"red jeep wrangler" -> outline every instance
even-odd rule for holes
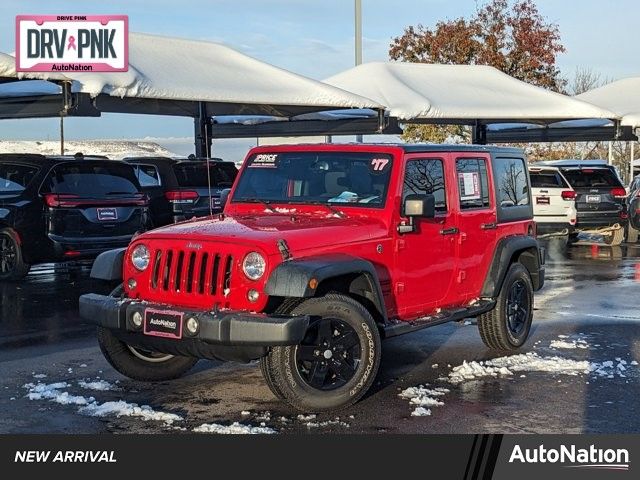
[[[79,299],[82,319],[97,324],[99,343],[108,361],[122,374],[137,380],[164,380],[182,376],[201,358],[249,362],[258,359],[266,382],[275,395],[303,412],[338,409],[356,402],[373,383],[381,358],[381,339],[464,318],[478,317],[480,336],[489,348],[506,351],[519,349],[527,339],[533,315],[533,295],[544,283],[544,254],[535,237],[526,160],[521,150],[479,146],[329,144],[261,147],[250,151],[221,215],[160,228],[137,236],[127,249],[104,253],[95,262],[91,276],[108,280],[122,279],[124,285],[109,296],[86,294]]]

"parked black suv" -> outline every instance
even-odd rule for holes
[[[608,164],[603,160],[559,160],[557,161],[540,162],[539,164],[559,167],[562,173],[576,193],[576,200],[577,218],[576,229],[580,230],[614,226],[618,224],[624,228],[628,221],[626,202],[627,193],[614,167]]]
[[[97,157],[73,156],[46,156],[35,154],[0,154],[0,281],[19,279],[27,274],[31,264],[94,257],[106,250],[127,246],[136,232],[144,231],[149,224],[148,201],[140,186],[132,167],[124,163]]]
[[[636,230],[640,230],[640,175],[634,178],[630,185],[629,190],[627,205],[628,212],[629,216],[629,221],[632,227],[636,229]]]
[[[218,158],[204,159],[195,158],[185,159],[176,159],[165,157],[130,157],[123,160],[133,166],[143,190],[150,198],[150,209],[153,226],[158,227],[185,220],[222,212],[221,193],[231,187],[237,175],[238,171],[233,162],[225,162]],[[209,192],[209,181],[211,188]]]

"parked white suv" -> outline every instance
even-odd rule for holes
[[[569,234],[573,232],[577,219],[577,212],[575,203],[576,193],[558,168],[547,166],[539,166],[529,165],[529,172],[531,181],[534,217],[537,227],[538,234],[559,233],[565,231]]]

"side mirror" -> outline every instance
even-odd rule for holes
[[[435,218],[435,198],[433,194],[409,194],[405,199],[402,208],[402,215],[409,218],[409,225],[403,224],[398,226],[398,233],[410,233],[415,231],[414,218]]]
[[[405,197],[403,208],[403,215],[410,218],[414,217],[431,218],[435,218],[435,198],[433,194],[412,194]]]
[[[220,202],[221,208],[223,211],[228,200],[229,195],[231,191],[231,189],[225,189],[221,191],[220,198]]]

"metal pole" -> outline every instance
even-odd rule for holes
[[[611,141],[609,141],[608,144],[608,164],[611,165],[613,164],[613,145]]]
[[[634,167],[635,147],[635,141],[631,142],[630,154],[630,158],[629,179],[629,184],[633,181],[634,175]]]
[[[355,66],[362,64],[362,5],[361,0],[354,0],[355,4],[354,6],[355,26]],[[361,143],[363,142],[363,135],[356,135],[356,142]]]
[[[65,151],[64,144],[64,117],[61,113],[60,118],[60,154],[64,156]]]

